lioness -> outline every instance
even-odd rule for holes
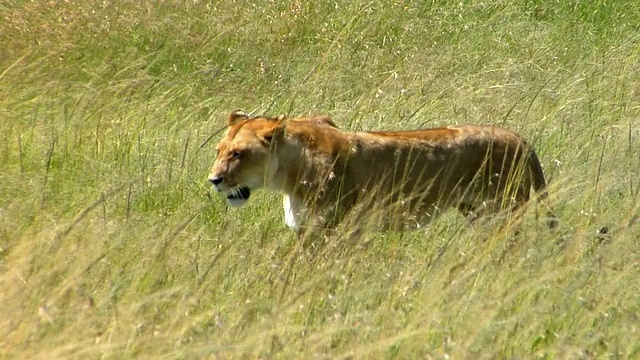
[[[421,130],[353,132],[340,130],[327,116],[304,118],[269,117],[261,116],[251,118],[242,111],[234,111],[228,117],[228,131],[217,147],[218,154],[208,179],[217,190],[225,194],[229,205],[238,207],[245,204],[253,191],[263,188],[284,192],[285,224],[297,230],[307,227],[334,228],[349,212],[361,220],[376,215],[375,223],[386,229],[398,227],[424,225],[445,209],[454,207],[473,220],[483,213],[517,209],[529,199],[531,186],[545,198],[545,181],[541,166],[535,153],[522,137],[509,130],[494,126],[463,125]],[[555,219],[548,224],[555,225]]]

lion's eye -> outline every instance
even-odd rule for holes
[[[232,154],[232,158],[241,158],[244,154],[243,152],[236,150],[234,151],[232,151],[231,156]]]

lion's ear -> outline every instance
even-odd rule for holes
[[[243,120],[248,119],[248,114],[247,114],[243,111],[239,110],[235,110],[230,113],[228,117],[228,125],[232,125],[236,122],[240,120]]]

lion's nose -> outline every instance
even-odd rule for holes
[[[215,185],[219,185],[223,181],[223,177],[211,177],[210,176],[209,181]]]

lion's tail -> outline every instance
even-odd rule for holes
[[[530,148],[528,162],[530,174],[531,179],[534,190],[539,194],[539,198],[543,199],[549,196],[546,190],[546,183],[543,171],[538,157],[534,150]]]
[[[538,195],[538,201],[540,202],[548,197],[548,192],[546,188],[546,183],[544,175],[541,164],[537,155],[532,148],[529,151],[528,164],[532,185],[535,191]],[[547,224],[550,229],[554,228],[558,225],[559,221],[556,215],[548,207],[547,218]]]

